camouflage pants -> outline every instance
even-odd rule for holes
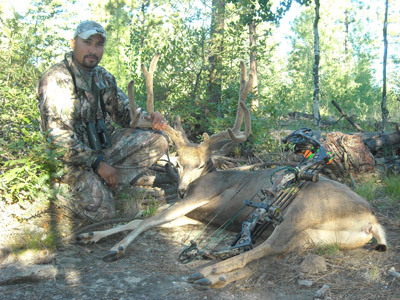
[[[167,139],[159,133],[153,131],[127,128],[116,132],[112,137],[112,148],[103,150],[102,154],[105,159],[105,161],[117,169],[120,186],[129,185],[139,177],[167,151],[168,145]],[[105,184],[104,180],[91,169],[67,165],[67,173],[64,180],[70,187],[71,197],[67,204],[70,209],[80,216],[93,221],[98,221],[115,217],[115,211],[114,192]]]

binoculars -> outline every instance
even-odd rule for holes
[[[111,138],[104,121],[104,119],[99,119],[95,122],[91,121],[87,123],[87,130],[89,142],[92,149],[97,150],[106,149],[111,147]]]

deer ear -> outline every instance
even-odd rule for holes
[[[205,141],[209,140],[209,136],[205,131],[202,136],[204,141]]]

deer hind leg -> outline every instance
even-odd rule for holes
[[[252,274],[252,270],[247,266],[242,268],[231,271],[224,274],[217,274],[215,275],[211,274],[206,277],[199,277],[193,285],[196,289],[201,290],[205,290],[211,288],[209,287],[216,288],[222,288],[232,282],[248,277]]]
[[[351,220],[347,220],[347,223],[351,225],[346,228],[336,229],[333,229],[328,226],[324,228],[313,228],[307,229],[307,234],[314,245],[320,245],[335,244],[341,249],[353,249],[361,247],[371,240],[374,236],[379,244],[374,248],[379,251],[387,251],[387,244],[384,229],[379,223],[367,221],[363,223],[351,222]],[[342,224],[346,224],[346,220],[342,220]]]
[[[229,283],[244,277],[248,276],[249,272],[246,266],[249,263],[265,256],[283,254],[294,250],[295,249],[305,247],[311,245],[317,245],[333,243],[337,243],[343,249],[347,249],[361,247],[370,240],[373,236],[377,239],[378,243],[375,250],[386,251],[387,247],[385,233],[381,225],[374,222],[369,222],[359,230],[337,231],[333,230],[306,228],[298,232],[293,231],[293,225],[289,222],[278,226],[267,240],[256,248],[242,254],[201,269],[187,278],[189,282],[202,287],[221,288]]]
[[[370,224],[369,230],[377,241],[378,243],[376,247],[375,246],[375,250],[380,251],[387,251],[387,245],[386,236],[385,232],[383,228],[380,224],[376,223],[377,224]]]
[[[246,265],[251,262],[266,256],[282,254],[293,250],[297,248],[304,247],[309,241],[308,234],[304,231],[298,232],[294,232],[290,226],[285,226],[283,223],[277,227],[269,238],[260,245],[249,251],[228,259],[203,268],[188,277],[188,281],[196,286],[219,288],[223,287],[229,283],[248,276],[252,273]]]

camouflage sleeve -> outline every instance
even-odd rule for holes
[[[122,90],[117,86],[116,81],[114,76],[107,72],[108,73],[105,79],[106,83],[106,87],[103,92],[103,97],[106,107],[106,109],[113,121],[122,127],[127,128],[129,127],[130,121],[129,102],[128,98]]]
[[[43,129],[49,132],[49,136],[53,139],[53,143],[66,150],[63,158],[64,162],[70,164],[91,167],[97,158],[97,153],[89,147],[83,142],[83,138],[86,133],[86,130],[80,118],[80,102],[75,92],[74,85],[72,79],[65,69],[60,68],[46,74],[41,78],[38,89],[39,97],[39,106],[41,113]]]

